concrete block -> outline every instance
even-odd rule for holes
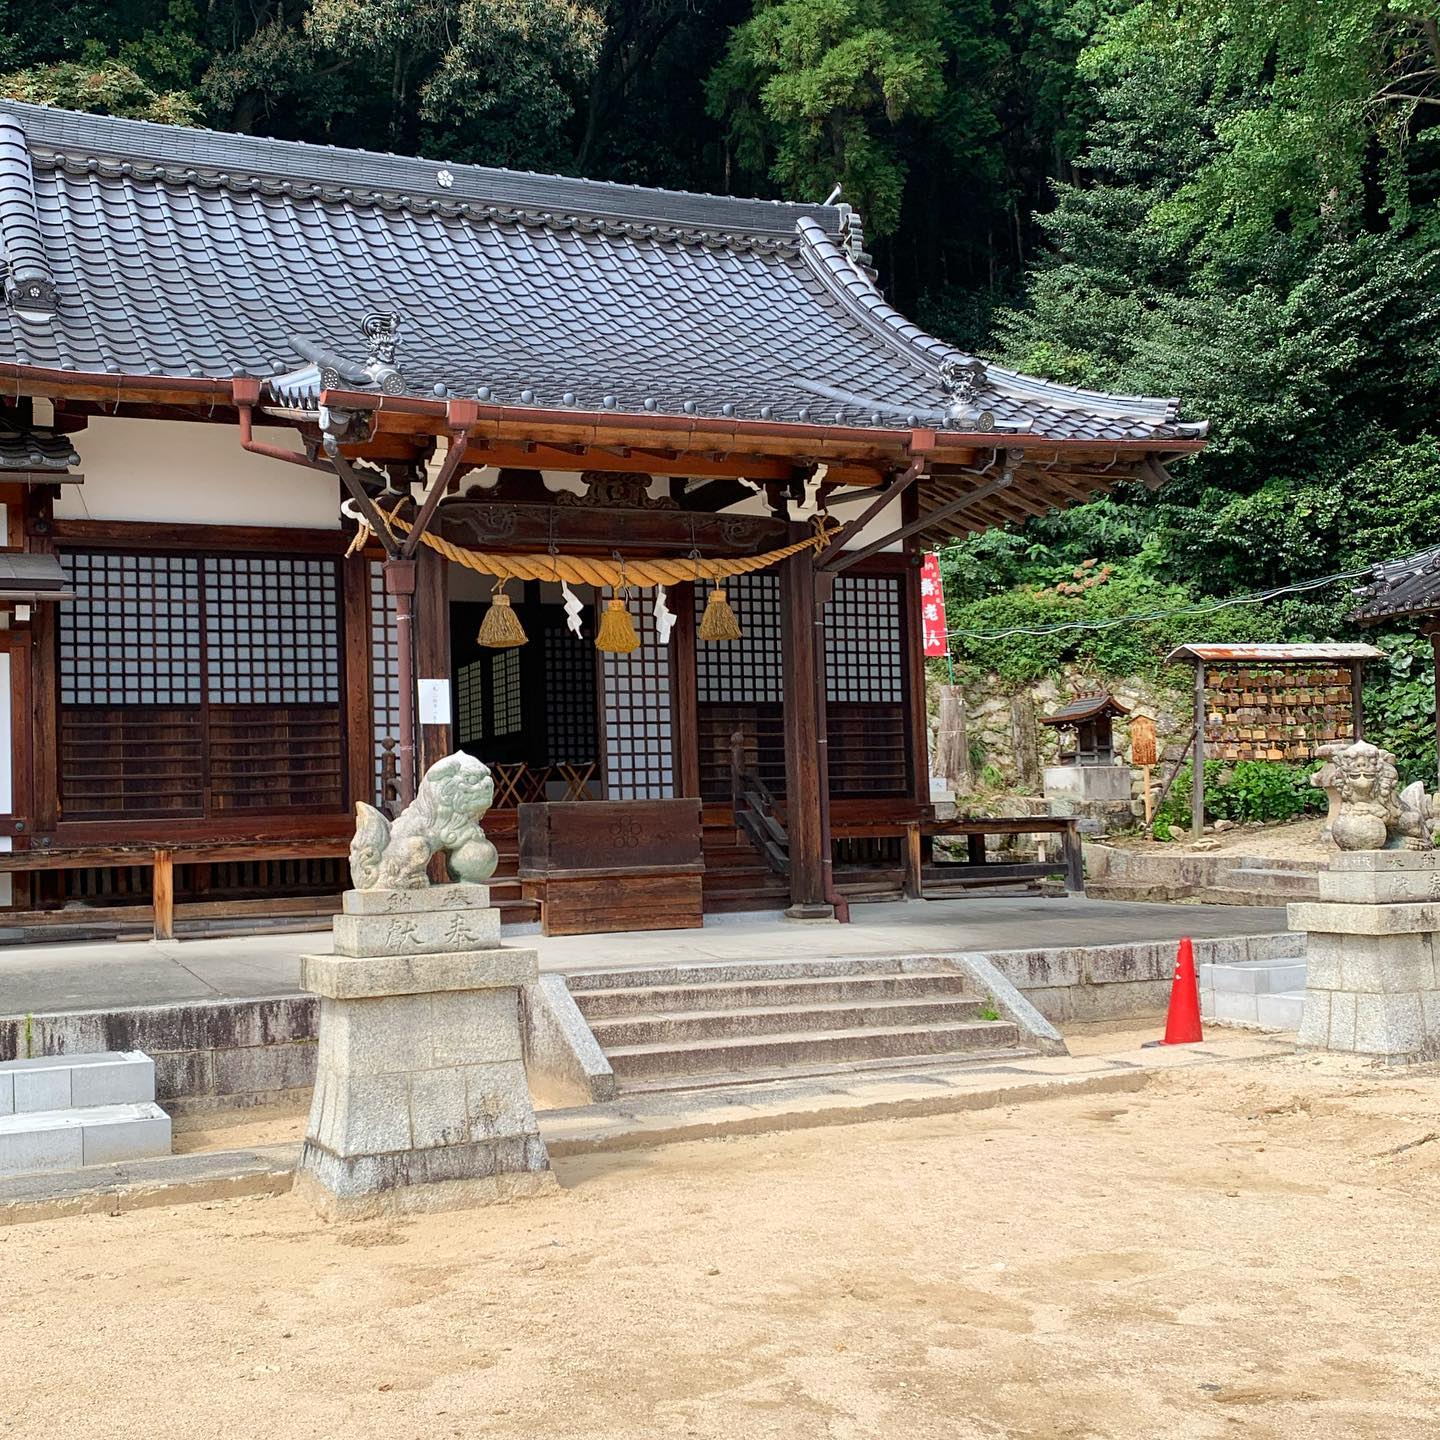
[[[1131,768],[1121,765],[1063,765],[1045,767],[1043,771],[1044,794],[1048,798],[1074,803],[1097,802],[1128,803],[1131,797],[1133,782]]]
[[[963,953],[949,957],[949,962],[966,974],[978,995],[988,997],[1002,1016],[1016,1025],[1024,1036],[1044,1054],[1068,1054],[1068,1049],[1062,1036],[1031,1000],[1023,993],[983,954]]]
[[[1202,989],[1207,986],[1216,990],[1245,993],[1256,995],[1303,989],[1307,980],[1305,963],[1270,962],[1266,961],[1196,967]]]
[[[364,916],[406,914],[420,914],[436,911],[484,910],[490,907],[490,888],[484,884],[454,883],[416,889],[392,889],[348,890],[342,897],[342,911],[345,915]]]
[[[521,986],[534,980],[538,974],[537,951],[509,947],[502,949],[363,958],[328,955],[301,956],[301,984],[312,993],[338,999],[371,998],[382,996]]]
[[[154,1103],[107,1107],[105,1119],[88,1120],[81,1124],[83,1164],[90,1166],[169,1155],[172,1141],[170,1117]]]
[[[155,1068],[152,1058],[137,1051],[97,1063],[76,1063],[71,1070],[71,1105],[78,1107],[153,1102],[155,1098]],[[78,1061],[85,1057],[72,1057]]]
[[[1073,986],[1081,983],[1084,950],[1068,949],[990,952],[988,957],[1010,981],[1023,991],[1035,989]]]
[[[1288,923],[1291,929],[1347,935],[1372,935],[1440,931],[1440,903],[1377,905],[1337,904],[1322,902],[1297,902],[1288,905]]]
[[[1226,991],[1217,990],[1214,994],[1213,1017],[1217,1022],[1255,1026],[1258,1022],[1257,996],[1253,993]]]
[[[0,1176],[36,1170],[79,1168],[83,1163],[83,1139],[80,1125],[63,1122],[52,1111],[12,1115],[0,1123]]]
[[[1081,983],[1095,985],[1142,982],[1173,978],[1175,953],[1166,945],[1129,945],[1093,948],[1083,952]]]
[[[328,1092],[325,1107],[329,1121],[329,1133],[319,1133],[314,1138],[338,1155],[347,1156],[405,1151],[410,1148],[409,1082],[404,1074],[374,1075],[325,1075]]]
[[[337,915],[332,922],[335,953],[349,957],[364,957],[433,954],[496,948],[500,941],[500,915],[497,908],[468,910],[428,911],[397,915]]]
[[[14,1075],[14,1108],[16,1113],[60,1111],[70,1108],[72,1102],[71,1069],[68,1065],[49,1060],[40,1068],[18,1070]]]
[[[1261,994],[1256,996],[1257,1022],[1261,1029],[1268,1031],[1298,1031],[1302,1022],[1305,1003],[1304,992],[1291,992]]]
[[[6,1116],[14,1113],[14,1089],[13,1076],[8,1073],[0,1073],[0,1116]]]

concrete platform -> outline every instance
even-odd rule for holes
[[[708,918],[704,929],[548,938],[507,928],[504,940],[537,948],[541,972],[576,974],[592,969],[731,960],[789,959],[974,951],[984,953],[1124,945],[1138,943],[1273,934],[1287,930],[1285,908],[1153,904],[1069,898],[1007,897],[856,905],[849,926],[788,922],[775,913]],[[0,1016],[183,1003],[187,1001],[289,996],[299,993],[299,956],[316,949],[316,936],[275,934],[165,942],[151,940],[55,943],[0,950]]]

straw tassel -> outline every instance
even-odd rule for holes
[[[705,609],[698,630],[699,638],[706,641],[732,641],[741,638],[742,632],[723,588],[716,587],[709,592]]]
[[[623,598],[612,598],[606,604],[596,635],[595,644],[597,649],[611,653],[631,653],[641,645],[626,602]]]
[[[497,588],[476,636],[478,644],[491,648],[512,648],[525,644],[528,640],[518,616],[512,608],[509,596]]]

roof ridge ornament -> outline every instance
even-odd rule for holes
[[[363,317],[361,328],[369,342],[369,351],[364,368],[384,394],[402,394],[405,389],[405,382],[395,363],[397,336],[401,326],[401,317],[395,312],[370,312]]]
[[[980,396],[992,389],[987,364],[978,358],[952,355],[939,364],[939,381],[946,398],[948,418],[952,421],[986,433],[995,428],[995,416],[993,410],[979,408],[977,402]]]

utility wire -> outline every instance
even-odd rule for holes
[[[1174,618],[1205,615],[1233,607],[1258,604],[1287,595],[1311,592],[1340,582],[1374,574],[1374,566],[1367,566],[1361,569],[1344,572],[1275,588],[1262,592],[1174,610],[1158,610],[1096,620],[1064,622],[1040,627],[1017,626],[995,631],[961,630],[951,631],[948,639],[995,640],[1021,635],[1044,636],[1070,631],[1091,631],[1108,629],[1118,626]]]

